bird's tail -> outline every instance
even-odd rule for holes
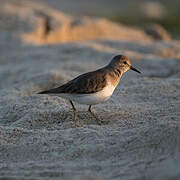
[[[58,89],[59,88],[54,88],[49,90],[43,91],[42,91],[36,94],[56,94]]]
[[[49,93],[48,89],[47,91],[43,91],[36,93],[39,94],[49,94]]]

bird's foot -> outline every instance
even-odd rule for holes
[[[96,120],[97,124],[100,125],[105,125],[109,123],[109,121],[104,121],[99,119],[99,118],[97,119]]]

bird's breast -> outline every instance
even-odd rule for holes
[[[115,87],[113,84],[110,83],[106,86],[100,91],[96,93],[98,95],[96,96],[105,97],[103,98],[109,97],[113,94]]]
[[[113,92],[115,88],[116,87],[110,84],[106,86],[100,91],[93,93],[80,95],[80,96],[76,98],[76,101],[82,104],[86,104],[90,105],[102,103],[109,99],[113,93]]]

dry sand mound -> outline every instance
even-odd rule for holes
[[[30,31],[28,24],[20,24],[19,29],[11,29],[14,23],[22,21],[18,19],[13,19],[11,14],[6,12],[6,16],[0,20],[9,19],[9,27],[0,26],[0,48],[1,52],[0,61],[0,172],[0,178],[13,179],[65,179],[72,180],[91,179],[95,180],[102,179],[149,179],[157,180],[180,179],[180,91],[180,75],[179,71],[180,63],[180,41],[175,41],[139,41],[119,39],[115,40],[105,38],[98,40],[83,42],[65,43],[53,45],[35,46],[21,43],[16,35],[22,32],[21,26]],[[72,120],[72,111],[68,102],[60,98],[36,94],[36,92],[57,86],[82,73],[99,68],[109,62],[110,58],[119,53],[127,55],[131,58],[133,65],[142,71],[143,75],[127,72],[123,77],[113,96],[107,103],[94,106],[94,110],[102,120],[107,121],[107,125],[99,126],[86,111],[88,107],[76,104],[78,110],[78,119],[81,126],[74,128]],[[53,13],[60,13],[52,10],[47,12],[49,16]],[[21,18],[18,13],[22,13],[19,9],[16,16]],[[31,22],[34,16],[28,15]],[[28,9],[24,9],[26,14]]]
[[[25,33],[22,37],[24,41],[35,44],[50,44],[66,42],[73,41],[81,41],[93,39],[110,38],[116,39],[133,40],[137,40],[142,39],[148,41],[150,41],[152,38],[144,33],[144,31],[134,28],[130,28],[123,25],[118,25],[105,19],[94,19],[86,17],[73,17],[60,12],[53,9],[43,4],[39,4],[25,1],[17,3],[6,4],[3,9],[6,13],[10,13],[17,16],[24,22],[28,22],[30,27],[32,28],[32,32]],[[31,19],[28,18],[31,17]]]

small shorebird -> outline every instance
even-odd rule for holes
[[[102,68],[95,71],[89,72],[81,75],[63,85],[59,87],[38,93],[39,94],[52,94],[69,100],[70,104],[72,105],[73,113],[73,119],[75,122],[76,118],[76,109],[73,103],[73,101],[83,104],[89,105],[88,111],[89,111],[91,115],[95,118],[98,124],[101,124],[102,122],[91,110],[92,105],[102,103],[109,99],[113,93],[114,90],[118,84],[123,73],[124,73],[130,69],[139,73],[142,73],[139,71],[131,66],[130,60],[126,56],[122,55],[118,55],[113,58],[109,64]]]

